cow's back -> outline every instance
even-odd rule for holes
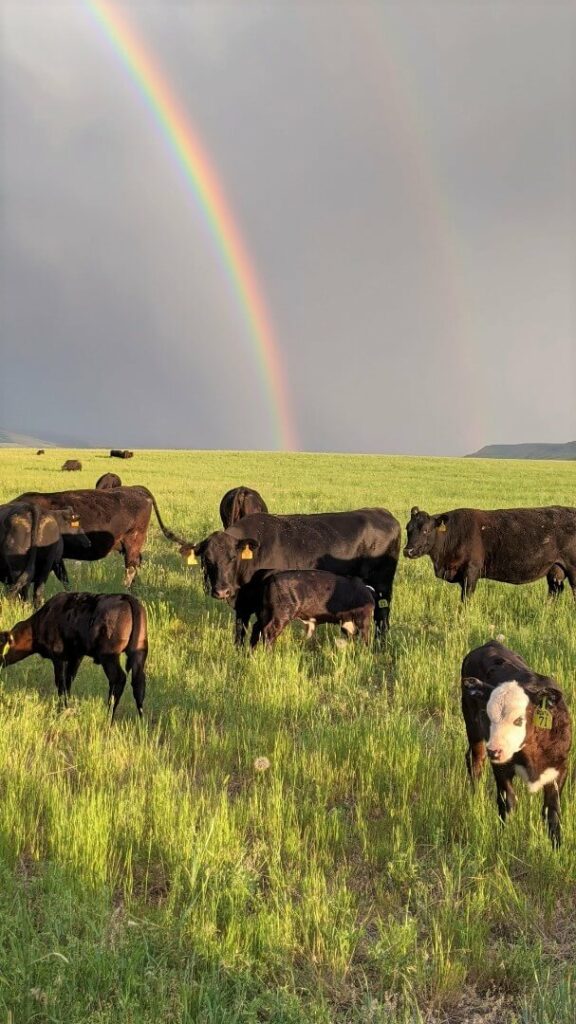
[[[462,678],[477,678],[495,687],[505,682],[514,681],[525,683],[537,681],[541,677],[531,669],[522,657],[495,640],[490,640],[485,644],[469,652],[464,659],[462,665]]]

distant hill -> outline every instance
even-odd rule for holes
[[[84,443],[63,438],[52,438],[50,441],[45,438],[39,438],[0,429],[0,447],[25,447],[40,448],[65,447],[82,448],[87,446]]]
[[[529,443],[508,445],[500,444],[485,446],[478,451],[464,457],[471,458],[516,459],[565,460],[576,460],[576,441],[556,444],[552,443]]]

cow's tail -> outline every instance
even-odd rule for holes
[[[27,563],[18,578],[10,589],[12,594],[16,595],[33,581],[35,571],[39,534],[42,511],[35,503],[31,503],[27,506],[27,510],[31,515],[31,527],[30,544]]]
[[[141,486],[139,489],[145,492],[150,497],[160,527],[165,537],[169,540],[180,545],[186,545],[190,543],[183,538],[177,535],[166,527],[162,519],[155,497],[149,489]]]
[[[132,670],[139,656],[148,651],[147,624],[146,614],[143,606],[132,594],[123,594],[121,598],[130,605],[132,616],[132,627],[130,635],[125,651],[127,659],[127,671]]]

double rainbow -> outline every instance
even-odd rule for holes
[[[85,0],[85,5],[132,79],[181,168],[205,217],[227,276],[240,306],[251,337],[261,386],[267,401],[276,447],[293,450],[299,447],[280,350],[254,267],[223,190],[214,166],[201,142],[188,114],[178,102],[165,75],[125,16],[108,0]]]

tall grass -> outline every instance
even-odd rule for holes
[[[286,631],[271,654],[260,650],[252,657],[233,648],[230,609],[205,597],[197,571],[183,567],[175,550],[152,525],[144,565],[134,590],[148,606],[151,645],[144,721],[139,724],[128,688],[113,729],[107,725],[105,675],[86,661],[79,674],[70,711],[58,713],[50,664],[35,657],[2,672],[0,680],[0,1021],[93,1024],[171,1021],[211,1024],[366,1024],[472,1020],[526,1024],[573,1024],[576,955],[574,784],[570,777],[563,798],[564,845],[553,853],[540,821],[540,798],[521,790],[518,810],[503,830],[497,820],[493,780],[488,775],[473,798],[464,769],[465,736],[459,708],[459,668],[465,651],[497,633],[539,670],[554,674],[573,704],[576,655],[575,609],[568,593],[550,607],[544,582],[517,588],[481,581],[468,609],[459,609],[459,588],[435,580],[429,560],[398,565],[389,642],[381,649],[335,645],[335,631],[322,628],[308,645],[297,625]],[[241,482],[258,487],[273,511],[310,511],[384,504],[405,524],[412,504],[436,512],[466,504],[487,507],[575,502],[576,467],[568,463],[523,463],[366,457],[144,452],[119,469],[124,481],[152,487],[167,525],[195,540],[218,526],[218,502],[225,490]],[[42,458],[8,450],[0,453],[2,501],[27,490],[90,486],[109,465],[98,452],[82,452],[84,471],[71,477],[58,472],[65,454],[51,451]],[[77,589],[120,590],[122,560],[116,554],[99,563],[69,564]],[[3,599],[0,608],[1,629],[30,612]],[[268,758],[269,768],[258,771],[258,757]]]

